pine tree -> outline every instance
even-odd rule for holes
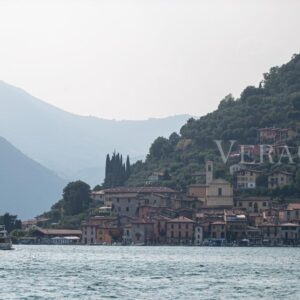
[[[130,159],[128,155],[127,157],[126,162],[126,177],[125,175],[126,179],[126,180],[130,177],[131,171]]]

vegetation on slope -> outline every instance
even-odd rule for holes
[[[228,169],[221,162],[219,152],[213,140],[236,140],[241,144],[254,144],[258,142],[257,133],[258,128],[270,127],[289,128],[299,131],[300,123],[300,55],[294,55],[290,62],[280,67],[273,67],[264,76],[258,87],[248,86],[237,100],[230,95],[226,96],[220,103],[217,110],[198,119],[191,118],[180,130],[180,135],[174,133],[167,139],[159,136],[153,143],[145,162],[139,161],[132,166],[132,172],[127,185],[144,185],[151,172],[168,170],[171,175],[171,179],[162,181],[156,184],[169,186],[183,190],[190,184],[196,182],[193,173],[202,169],[207,158],[216,161],[217,176],[228,177]],[[291,171],[296,172],[298,166],[292,166]],[[292,145],[297,146],[300,142],[295,140]],[[269,168],[271,166],[263,166]]]

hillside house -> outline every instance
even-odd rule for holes
[[[268,179],[268,187],[269,189],[282,188],[280,187],[291,185],[293,182],[293,174],[288,172],[282,171],[276,171],[269,174]]]

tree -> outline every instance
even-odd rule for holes
[[[118,153],[114,152],[111,158],[107,154],[106,161],[105,178],[103,186],[107,188],[115,187],[124,185],[125,181],[129,178],[131,172],[130,161],[129,156],[127,156],[126,165],[123,161],[123,156]]]
[[[151,146],[150,151],[150,156],[151,156],[158,159],[167,157],[170,153],[172,150],[172,148],[169,142],[169,140],[163,137],[158,137]]]
[[[102,187],[100,185],[96,185],[93,189],[94,192],[101,191],[102,189]]]
[[[268,187],[268,177],[264,175],[259,175],[256,180],[256,186],[259,188],[264,188]]]
[[[297,188],[300,188],[300,168],[296,173],[296,184]]]
[[[16,215],[11,215],[8,213],[3,214],[5,215],[0,216],[0,224],[5,226],[5,229],[9,232],[16,229],[21,229],[22,227],[22,222],[19,220],[18,220]]]
[[[300,92],[295,92],[297,93],[294,93],[290,95],[289,94],[289,98],[293,105],[294,109],[299,110],[300,110]]]
[[[88,208],[90,203],[91,203],[90,194],[90,186],[87,184],[81,181],[75,181],[77,182],[72,182],[70,183],[64,188],[63,193],[63,206],[64,214],[67,215],[75,215],[83,212]]]
[[[126,178],[127,180],[130,176],[131,172],[131,168],[130,159],[128,155],[127,154],[126,165]]]

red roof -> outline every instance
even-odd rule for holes
[[[82,233],[82,231],[80,230],[61,229],[47,229],[37,228],[36,230],[46,235],[64,236],[68,236],[77,235],[75,236],[79,235],[79,237]]]
[[[112,194],[117,193],[178,193],[178,192],[170,188],[164,187],[115,187],[117,188],[106,189],[105,188],[104,193],[108,193]]]
[[[227,224],[223,221],[216,221],[211,224],[213,225],[223,225]]]
[[[288,209],[289,210],[293,210],[300,209],[300,203],[292,203],[288,204],[287,210]]]
[[[190,219],[183,216],[180,216],[180,217],[173,219],[169,220],[168,223],[195,223],[194,221]]]

